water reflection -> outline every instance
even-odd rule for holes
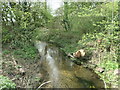
[[[69,59],[65,58],[59,50],[60,49],[54,46],[55,45],[48,44],[44,42],[38,42],[36,43],[36,47],[37,47],[41,57],[41,61],[43,65],[44,69],[45,68],[49,75],[49,79],[51,82],[52,83],[48,83],[50,84],[43,87],[65,88],[88,88],[93,87],[100,88],[104,88],[104,84],[103,81],[100,80],[97,74],[96,74],[92,71],[81,66],[79,66],[70,61]]]

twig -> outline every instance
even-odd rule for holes
[[[37,90],[42,87],[42,86],[51,82],[52,81],[48,81],[43,83],[37,88]]]

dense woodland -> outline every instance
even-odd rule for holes
[[[0,13],[2,14],[1,23],[2,21],[2,53],[3,59],[14,57],[15,58],[20,60],[21,59],[27,60],[29,61],[33,60],[34,61],[38,59],[39,59],[39,57],[38,52],[34,45],[35,41],[43,41],[55,44],[56,45],[67,54],[72,53],[80,49],[84,49],[86,52],[86,58],[88,58],[84,60],[74,59],[70,59],[73,61],[77,64],[81,64],[93,69],[101,78],[105,82],[106,88],[118,88],[119,79],[118,76],[119,72],[116,70],[119,70],[119,65],[118,63],[120,59],[120,37],[119,39],[120,31],[120,20],[119,22],[120,14],[119,16],[120,10],[120,2],[63,2],[63,6],[62,6],[56,10],[54,15],[50,13],[52,10],[47,6],[47,2],[2,2],[0,3],[1,9]],[[9,72],[4,71],[4,68],[7,68],[11,67],[10,62],[4,62],[4,59],[3,61],[3,71],[1,68],[1,72],[3,72],[3,75],[0,75],[0,89],[5,88],[15,88],[17,85],[9,76],[11,69],[9,69]],[[6,65],[5,63],[7,63],[7,67]],[[13,76],[16,77],[18,76]]]

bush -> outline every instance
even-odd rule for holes
[[[114,31],[114,32],[110,34],[106,34],[105,32],[94,33],[90,33],[83,36],[82,39],[83,40],[79,40],[78,45],[77,47],[81,47],[85,49],[88,52],[86,53],[91,52],[92,52],[92,56],[91,61],[93,64],[97,64],[97,66],[105,69],[104,73],[100,73],[99,71],[94,71],[97,72],[101,77],[101,79],[105,81],[105,83],[113,84],[112,85],[112,87],[117,86],[118,80],[117,81],[117,77],[114,73],[114,70],[118,69],[119,51],[119,44],[120,38],[119,40],[118,36],[120,33],[120,31]],[[106,86],[110,88],[110,86]]]

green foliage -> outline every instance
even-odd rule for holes
[[[37,51],[33,44],[34,36],[35,28],[47,26],[47,24],[52,17],[52,16],[48,10],[44,8],[44,3],[40,2],[38,3],[20,2],[5,2],[7,3],[3,3],[2,12],[3,13],[2,18],[2,24],[3,22],[2,31],[2,38],[3,48],[9,48],[10,52],[19,57],[21,58],[28,59],[35,59],[37,56]],[[9,52],[7,52],[6,50],[2,52],[8,55]],[[9,13],[9,18],[8,16]]]
[[[93,46],[91,47],[95,46],[99,46],[99,48],[103,49],[101,48],[107,49],[107,47],[111,45],[116,46],[119,42],[120,39],[118,37],[120,36],[118,36],[120,32],[115,32],[111,34],[105,34],[104,32],[102,33],[97,33],[91,34],[87,34],[82,37],[82,41],[81,39],[78,43],[79,45],[83,45],[81,46],[83,47],[87,45],[88,47],[86,48],[89,48],[89,46]],[[99,40],[101,40],[101,43],[100,44],[96,41]]]
[[[110,54],[107,55],[109,56],[105,56],[103,57],[104,59],[102,63],[100,63],[101,68],[102,67],[105,68],[106,71],[113,70],[117,69],[118,68],[118,64],[115,60],[114,62],[115,58],[113,57],[111,61],[110,56]]]
[[[17,87],[16,86],[16,84],[14,83],[6,77],[1,75],[0,76],[0,89],[9,89]]]
[[[78,43],[78,47],[80,47],[84,48],[87,52],[87,53],[89,52],[93,53],[93,59],[91,59],[91,62],[95,62],[98,61],[97,65],[99,66],[97,67],[101,67],[105,69],[104,73],[99,73],[101,72],[95,71],[102,77],[100,78],[106,82],[104,83],[110,84],[111,82],[112,86],[107,85],[106,87],[110,88],[111,87],[116,87],[118,82],[117,78],[119,78],[114,74],[114,70],[118,69],[119,51],[119,44],[120,38],[119,40],[120,29],[118,25],[118,11],[117,13],[118,7],[116,1],[114,4],[112,3],[103,4],[100,6],[104,7],[100,10],[103,12],[95,11],[100,8],[98,8],[98,7],[92,10],[94,11],[91,12],[97,12],[93,14],[96,15],[103,15],[107,17],[102,19],[104,20],[98,20],[97,22],[93,22],[94,29],[92,30],[95,32],[91,33],[86,33]],[[114,7],[110,7],[113,5],[115,5]],[[93,15],[92,13],[91,15]],[[96,55],[98,56],[95,56]]]
[[[119,53],[119,42],[120,40],[118,36],[120,33],[120,31],[115,31],[114,29],[113,33],[109,34],[106,34],[106,31],[98,33],[90,33],[92,34],[88,33],[86,34],[81,38],[83,39],[78,42],[78,46],[76,47],[81,47],[85,49],[88,52],[86,53],[91,52],[93,53],[93,59],[90,60],[93,62],[94,62],[98,61],[97,65],[99,66],[97,67],[101,67],[105,69],[104,73],[99,73],[101,72],[95,71],[102,77],[100,78],[106,82],[104,83],[112,83],[113,86],[117,86],[118,81],[117,80],[118,77],[114,74],[114,70],[118,69],[118,63],[119,57],[118,59]],[[111,88],[110,87],[110,86],[107,85],[107,87]],[[97,56],[94,55],[96,54]],[[100,43],[99,41],[100,39]]]
[[[101,68],[105,68],[105,71],[102,75],[101,73],[96,71],[96,73],[97,73],[102,77],[100,78],[106,82],[104,83],[109,83],[107,84],[111,83],[113,88],[113,86],[116,86],[118,85],[118,81],[117,78],[118,80],[118,75],[115,74],[115,70],[119,69],[118,68],[118,62],[114,61],[115,59],[116,54],[113,53],[112,55],[110,54],[106,54],[108,55],[103,57],[103,61],[101,61],[101,63],[97,66],[103,67]],[[111,86],[107,85],[108,88],[111,88]],[[117,58],[117,57],[116,56],[116,58]]]
[[[3,37],[2,42],[4,43],[8,43],[12,42],[13,43],[12,41],[17,41],[19,38],[19,41],[24,40],[26,43],[26,41],[30,41],[32,39],[32,35],[34,31],[35,28],[43,26],[47,26],[47,24],[52,17],[52,15],[43,7],[44,5],[45,4],[41,2],[39,3],[20,2],[6,2],[8,3],[3,3],[3,8],[2,13],[3,13],[2,17],[3,29]],[[9,18],[8,16],[9,13]],[[10,3],[10,7],[9,5]]]
[[[81,37],[80,33],[78,32],[80,31],[73,31],[67,32],[63,30],[59,31],[61,30],[50,30],[36,29],[36,31],[35,35],[37,40],[39,40],[49,42],[54,43],[60,46],[60,48],[66,52],[67,53],[69,53],[75,51],[77,44],[76,44]]]
[[[20,58],[27,59],[33,59],[37,58],[38,54],[37,56],[37,50],[34,46],[27,43],[24,43],[24,46],[22,43],[17,49],[13,50],[12,50],[14,55],[15,55]]]
[[[9,50],[6,50],[2,51],[2,54],[9,54],[11,52]]]

